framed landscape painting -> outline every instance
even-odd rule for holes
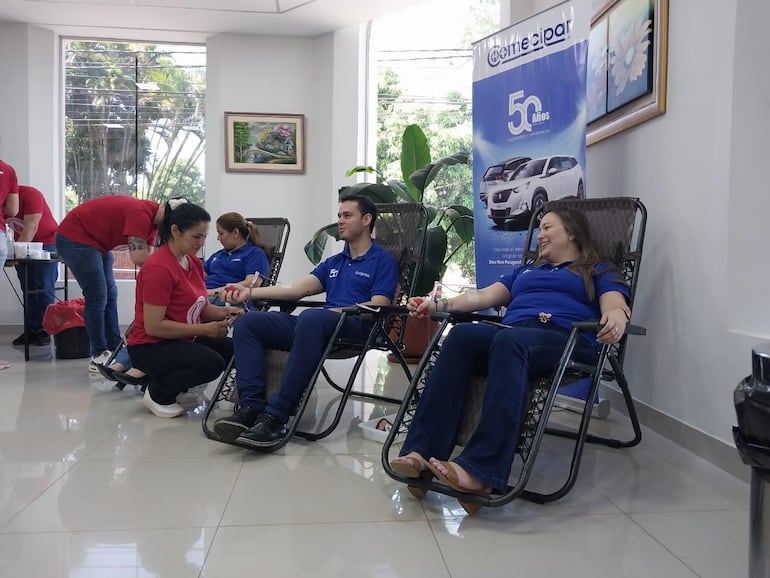
[[[294,114],[241,113],[225,112],[225,171],[233,172],[305,173],[304,142],[304,115]]]
[[[668,0],[608,0],[594,13],[589,39],[587,91],[588,109],[587,144],[591,144],[664,113],[666,100]]]

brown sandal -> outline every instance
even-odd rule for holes
[[[400,456],[391,460],[390,464],[392,469],[398,474],[406,478],[417,478],[421,477],[428,467],[428,462],[414,451],[404,456]]]
[[[428,471],[427,462],[417,452],[412,452],[404,456],[400,456],[391,460],[390,464],[393,470],[398,474],[406,478],[418,478]],[[413,485],[407,485],[407,491],[414,497],[419,500],[424,499],[427,494],[427,490]]]
[[[442,474],[438,469],[429,462],[426,463],[427,468],[433,473],[436,478],[456,491],[476,495],[482,497],[488,497],[491,493],[491,488],[487,486],[482,486],[481,488],[473,489],[465,487],[459,484],[459,477],[457,473],[456,466],[453,462],[445,461],[439,461],[448,471],[447,475]],[[478,503],[465,501],[458,499],[458,501],[465,511],[470,515],[476,514],[484,505]]]

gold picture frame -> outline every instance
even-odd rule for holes
[[[593,144],[664,113],[666,109],[668,11],[668,0],[609,0],[596,10],[592,18],[588,57],[587,88],[588,115],[587,120],[587,145]]]
[[[264,173],[286,173],[301,174],[305,172],[304,114],[281,114],[225,112],[225,170],[229,172]]]

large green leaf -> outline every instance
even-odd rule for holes
[[[359,173],[376,174],[376,182],[381,183],[385,180],[384,177],[375,167],[359,165],[345,172],[345,176],[349,177]]]
[[[422,202],[422,198],[424,190],[412,184],[409,180],[409,176],[418,169],[430,163],[431,159],[430,151],[426,136],[417,124],[412,124],[405,128],[402,138],[402,152],[400,161],[403,178],[409,192],[411,199],[416,202]]]
[[[418,295],[426,295],[432,291],[434,283],[442,278],[444,270],[444,259],[446,255],[448,243],[448,238],[446,233],[442,227],[430,227],[427,232],[426,246],[426,250],[418,278],[416,293]]]
[[[371,166],[367,166],[359,165],[345,172],[345,176],[349,177],[355,174],[363,172],[368,173],[372,173],[377,172],[375,168]]]
[[[395,193],[397,197],[406,202],[410,203],[414,201],[408,191],[406,184],[402,181],[392,180],[388,180],[387,183]]]
[[[340,188],[339,193],[339,199],[346,195],[357,194],[371,198],[376,203],[393,203],[397,201],[397,197],[395,191],[389,186],[379,183],[368,183],[364,182]]]
[[[470,154],[466,151],[461,151],[450,156],[416,167],[414,171],[408,175],[409,183],[419,190],[424,191],[427,187],[445,167],[458,164],[468,164]]]
[[[439,214],[440,210],[434,207],[425,205],[427,206],[425,206],[428,212],[428,224],[433,223],[433,222],[438,214]]]
[[[474,224],[473,211],[467,207],[460,205],[453,205],[445,209],[444,216],[450,221],[446,231],[454,229],[455,232],[464,243],[470,243],[474,238]]]
[[[323,256],[328,238],[331,237],[336,240],[340,240],[338,229],[338,225],[334,223],[325,226],[316,231],[312,238],[304,247],[304,252],[311,262],[316,266],[320,262]]]

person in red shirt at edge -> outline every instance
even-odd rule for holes
[[[57,263],[40,262],[15,266],[22,290],[26,290],[25,279],[29,282],[29,290],[46,290],[39,293],[33,293],[28,296],[25,323],[28,333],[23,333],[12,341],[13,345],[23,345],[26,341],[33,345],[44,346],[50,345],[50,337],[43,328],[43,317],[47,307],[55,302],[54,289],[57,277]],[[15,217],[5,217],[14,232],[16,241],[21,242],[41,242],[45,251],[56,252],[55,237],[58,226],[42,193],[32,186],[19,185],[19,210]]]
[[[0,268],[4,267],[7,254],[6,226],[4,215],[13,216],[17,215],[19,202],[18,189],[18,183],[15,171],[12,166],[0,160]],[[0,360],[0,370],[9,367],[8,362]]]
[[[7,254],[6,224],[4,215],[10,217],[15,216],[19,209],[19,188],[16,173],[12,166],[0,160],[0,267],[4,266]]]
[[[121,340],[117,308],[117,288],[113,272],[113,249],[128,246],[130,260],[140,267],[150,254],[158,226],[164,218],[166,206],[153,201],[137,199],[132,197],[116,195],[95,198],[77,206],[66,215],[60,224],[56,238],[56,245],[59,256],[64,260],[82,289],[85,300],[84,319],[90,343],[91,360],[89,366],[89,372],[98,372],[98,366],[104,363]]]
[[[204,209],[183,199],[172,199],[167,205],[164,218],[158,232],[162,245],[144,263],[137,278],[134,322],[128,334],[128,352],[135,366],[147,374],[149,381],[142,403],[156,416],[171,418],[182,415],[185,411],[178,399],[191,387],[209,382],[221,374],[231,359],[233,350],[232,341],[227,335],[230,325],[244,311],[239,307],[213,305],[208,302],[202,262],[196,255],[202,248],[209,230],[210,216]]]

